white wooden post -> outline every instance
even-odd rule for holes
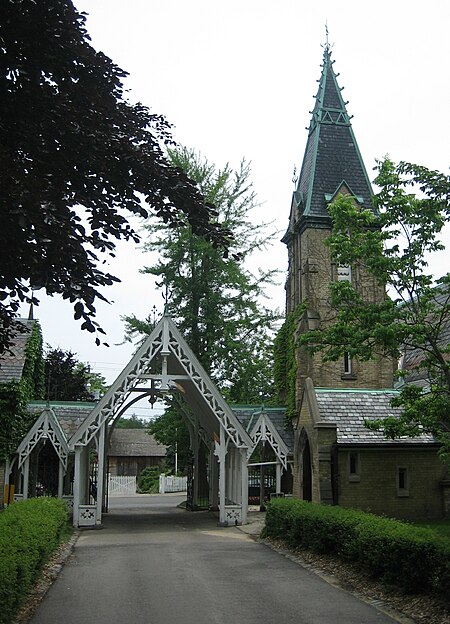
[[[219,523],[225,526],[226,520],[226,511],[225,507],[226,499],[226,494],[225,490],[226,486],[226,456],[227,452],[226,435],[222,425],[220,428],[220,441],[215,443],[216,448],[215,450],[215,454],[218,458],[219,468]]]
[[[97,526],[101,524],[102,520],[103,496],[105,474],[105,423],[104,422],[100,428],[97,453],[98,455],[97,478],[96,521]]]
[[[281,481],[282,471],[282,467],[281,463],[278,462],[276,465],[276,492],[279,493],[281,492]]]
[[[216,457],[214,453],[214,447],[210,448],[209,470],[209,492],[210,508],[213,510],[217,510],[218,506],[218,491],[219,487],[218,478],[218,465]]]
[[[245,524],[247,521],[248,505],[248,476],[247,453],[247,449],[241,447],[240,451],[241,467],[241,490],[242,520],[242,524]]]
[[[80,483],[82,476],[81,458],[83,447],[81,446],[76,446],[75,449],[74,472],[73,495],[73,525],[78,528],[79,506],[81,503],[81,496]]]

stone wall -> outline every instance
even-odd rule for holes
[[[307,301],[308,309],[299,325],[299,333],[323,327],[333,323],[335,312],[331,307],[329,284],[337,279],[337,267],[332,264],[329,252],[324,243],[325,238],[330,235],[330,229],[307,229],[300,237],[298,268],[296,303]],[[312,357],[304,347],[298,350],[298,383],[299,389],[303,386],[303,382],[308,376],[313,380],[315,387],[350,388],[392,388],[394,365],[391,359],[381,357],[367,362],[352,361],[352,370],[350,374],[345,372],[343,358],[334,362],[323,362],[320,352]],[[353,268],[351,280],[366,302],[382,301],[385,296],[384,288],[378,284],[374,278],[359,268]]]
[[[444,497],[443,478],[445,474],[445,467],[437,456],[436,447],[400,449],[398,446],[395,450],[384,448],[342,450],[338,452],[338,504],[345,507],[353,507],[377,514],[382,514],[407,520],[434,519],[444,518]],[[349,452],[358,453],[358,473],[351,475],[349,468]],[[402,478],[406,487],[399,488],[398,475],[399,469],[406,470]]]
[[[293,480],[293,496],[304,499],[304,474],[303,457],[305,444],[309,443],[311,464],[311,498],[313,502],[330,504],[334,503],[333,490],[333,479],[334,475],[333,458],[333,449],[336,442],[336,429],[334,425],[322,423],[314,424],[314,417],[312,413],[316,408],[308,402],[309,395],[303,402],[298,421],[294,422],[295,434]]]

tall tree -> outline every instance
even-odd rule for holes
[[[107,254],[113,257],[116,239],[138,239],[129,221],[129,215],[148,216],[148,207],[166,223],[173,225],[189,223],[195,233],[205,234],[218,245],[226,245],[229,234],[209,219],[215,211],[183,171],[167,161],[161,147],[171,142],[170,127],[162,116],[152,113],[142,104],[131,104],[125,99],[122,81],[127,74],[106,56],[92,47],[85,26],[85,16],[77,12],[70,0],[37,1],[33,0],[4,0],[0,6],[0,214],[0,354],[10,343],[15,314],[21,302],[39,302],[33,292],[43,287],[48,294],[59,294],[74,304],[75,318],[82,321],[81,327],[93,333],[104,333],[95,320],[95,299],[106,299],[98,289],[119,280],[98,266]]]
[[[153,223],[148,224],[149,240],[146,246],[148,250],[160,252],[158,261],[142,270],[157,277],[160,286],[165,286],[169,293],[167,308],[201,363],[229,402],[259,403],[274,398],[272,363],[272,347],[275,325],[279,315],[261,304],[264,286],[272,282],[277,270],[261,271],[255,277],[245,267],[245,262],[253,251],[263,249],[270,243],[272,235],[266,233],[266,224],[252,222],[250,213],[258,206],[250,179],[250,166],[244,161],[236,172],[228,165],[219,170],[192,149],[168,149],[168,156],[172,165],[182,168],[198,185],[207,200],[218,207],[217,222],[233,234],[233,242],[229,257],[224,257],[213,242],[197,235],[190,225],[175,229]],[[149,425],[149,430],[161,442],[169,446],[168,461],[173,461],[176,445],[181,470],[186,466],[189,455],[189,440],[182,416],[175,401],[164,414]],[[126,318],[129,338],[152,329],[154,323],[150,316],[143,321],[133,317]]]
[[[150,221],[147,227],[150,236],[145,248],[159,252],[158,261],[142,270],[157,277],[160,285],[169,289],[168,310],[202,364],[227,398],[233,402],[256,402],[273,397],[272,350],[274,326],[279,316],[261,303],[265,286],[272,282],[278,270],[260,271],[256,277],[245,267],[245,262],[254,251],[266,248],[274,236],[267,233],[267,224],[254,222],[252,213],[258,206],[250,179],[250,166],[244,161],[236,172],[228,165],[219,170],[192,149],[168,149],[168,156],[172,165],[183,169],[191,179],[195,180],[207,200],[218,207],[217,223],[232,233],[233,239],[229,257],[224,257],[214,243],[196,234],[190,224],[176,229]],[[129,338],[142,330],[149,331],[153,320],[140,321],[134,317],[127,317],[127,325]]]
[[[50,349],[46,352],[44,361],[45,371],[45,390],[47,399],[53,401],[93,401],[95,390],[102,394],[107,390],[105,380],[100,374],[91,372],[89,366],[79,361],[74,353],[70,351],[66,351],[60,348]]]
[[[400,367],[399,376],[406,381],[394,403],[403,409],[403,416],[377,422],[373,427],[382,428],[388,436],[415,435],[425,432],[432,433],[441,443],[441,455],[450,465],[450,272],[435,280],[428,267],[429,254],[444,249],[441,238],[443,228],[450,218],[450,179],[445,175],[414,164],[401,162],[397,165],[387,158],[378,164],[378,175],[375,182],[381,189],[374,197],[374,211],[360,211],[352,198],[340,196],[329,208],[333,221],[333,232],[327,242],[333,259],[337,264],[362,268],[388,287],[389,297],[380,303],[369,302],[349,281],[331,283],[331,303],[336,315],[331,325],[306,335],[301,339],[314,349],[322,351],[325,360],[335,360],[347,352],[352,357],[367,360],[379,354],[408,362],[406,367]]]

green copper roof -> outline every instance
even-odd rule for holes
[[[372,192],[370,182],[354,135],[346,108],[347,103],[343,100],[331,59],[331,53],[328,45],[325,45],[321,77],[309,128],[307,144],[296,190],[294,194],[294,205],[298,210],[296,221],[299,219],[319,222],[324,219],[329,220],[327,204],[344,182],[364,207],[370,208]]]

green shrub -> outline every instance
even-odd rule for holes
[[[34,582],[38,577],[43,566],[68,532],[68,518],[67,507],[64,501],[52,498],[43,497],[31,499],[13,504],[0,514],[0,624],[7,624],[23,601]]]
[[[159,493],[159,476],[161,471],[158,466],[144,468],[140,474],[137,483],[137,493]]]
[[[274,499],[268,506],[263,536],[286,540],[291,546],[305,548],[317,553],[328,553],[359,563],[373,576],[397,585],[407,592],[425,592],[432,591],[446,596],[450,584],[450,540],[440,536],[431,530],[418,527],[396,520],[336,506],[319,505],[295,499]]]

